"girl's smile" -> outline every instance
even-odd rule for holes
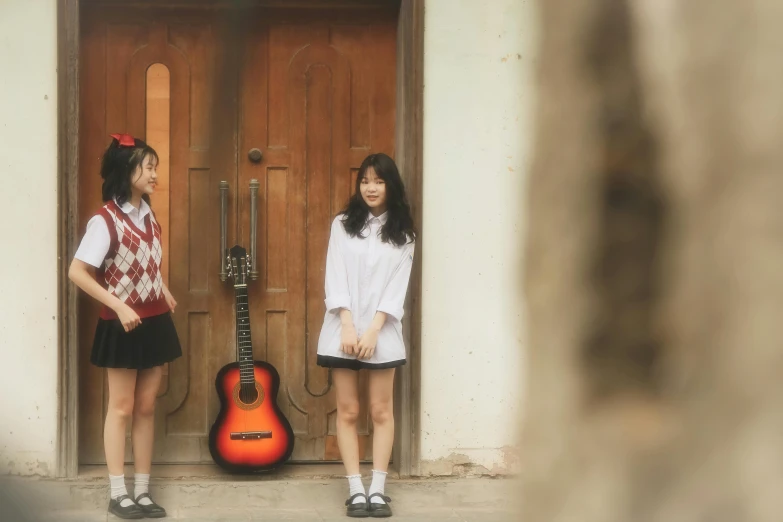
[[[363,199],[370,209],[373,215],[382,215],[386,210],[386,188],[385,181],[377,175],[375,171],[372,167],[368,167],[361,181],[360,192]]]
[[[151,155],[147,155],[137,169],[132,178],[132,183],[133,191],[140,195],[146,194],[150,195],[153,194],[158,180],[156,168],[157,168],[157,160]]]

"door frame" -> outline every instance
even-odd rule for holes
[[[79,242],[78,218],[79,140],[80,0],[58,0],[57,24],[58,38],[58,227],[58,404],[56,476],[70,478],[77,477],[79,466],[79,417],[78,327],[79,319],[78,290],[67,278],[68,267]],[[333,9],[355,8],[361,5],[398,5],[395,157],[405,181],[416,228],[422,231],[423,89],[424,26],[424,0],[287,0],[284,5]],[[394,466],[401,477],[418,476],[420,472],[421,294],[422,242],[418,243],[406,306],[408,319],[404,324],[404,336],[408,352],[408,363],[397,372],[395,396],[395,441],[393,453]],[[247,0],[254,5],[281,6],[281,0]],[[206,4],[220,4],[220,0],[199,0]],[[167,0],[165,4],[182,5],[178,0]],[[143,0],[130,3],[145,4]]]

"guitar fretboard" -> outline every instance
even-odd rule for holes
[[[252,384],[254,381],[254,373],[253,354],[250,324],[247,287],[235,287],[235,294],[236,330],[237,340],[238,358],[240,370],[240,379],[243,384]]]

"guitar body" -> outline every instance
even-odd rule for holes
[[[294,445],[294,435],[290,424],[276,404],[280,382],[279,374],[273,366],[263,361],[253,361],[253,378],[255,385],[255,393],[248,394],[242,392],[240,364],[236,362],[228,364],[221,369],[216,378],[216,387],[221,406],[218,416],[210,431],[209,447],[213,460],[223,468],[232,472],[253,472],[269,470],[278,467],[290,458]]]

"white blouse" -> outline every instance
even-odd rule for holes
[[[402,247],[382,242],[379,231],[389,216],[385,213],[378,217],[370,215],[362,235],[367,237],[350,237],[343,227],[341,214],[332,223],[326,263],[325,292],[326,313],[318,344],[318,355],[348,359],[356,359],[356,355],[349,355],[341,350],[341,322],[339,314],[342,308],[350,309],[359,339],[370,325],[377,311],[387,313],[387,318],[379,333],[375,352],[371,358],[361,361],[370,364],[380,364],[404,360],[406,355],[402,332],[401,320],[404,312],[403,308],[413,261],[414,243],[410,242]]]
[[[88,221],[85,234],[80,243],[74,257],[98,269],[102,266],[111,246],[111,236],[105,220],[100,214],[96,214]],[[126,201],[120,208],[140,230],[146,231],[145,218],[150,212],[150,206],[142,199],[138,209]]]

